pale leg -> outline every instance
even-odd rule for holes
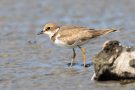
[[[78,46],[81,50],[83,58],[84,67],[86,67],[86,53],[85,49],[79,46]]]

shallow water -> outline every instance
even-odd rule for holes
[[[36,36],[37,32],[41,31],[43,25],[48,22],[56,22],[61,25],[78,25],[90,27],[95,28],[115,28],[120,29],[119,32],[110,34],[91,41],[83,47],[87,48],[87,63],[92,63],[92,56],[101,50],[102,44],[107,40],[115,40],[115,39],[120,41],[124,44],[130,46],[135,45],[135,29],[134,31],[135,25],[135,1],[133,0],[72,0],[20,0],[22,1],[16,0],[1,0],[0,3],[0,37],[0,72],[1,70],[0,77],[0,90],[61,90],[91,90],[89,89],[98,90],[109,90],[107,89],[114,90],[134,90],[134,83],[126,85],[120,85],[119,82],[94,82],[89,79],[92,77],[93,71],[93,64],[88,68],[84,68],[80,65],[84,62],[82,62],[82,57],[80,52],[77,48],[77,56],[76,60],[77,64],[71,68],[67,66],[71,59],[71,51],[73,50],[68,49],[60,48],[54,45],[50,42],[48,37],[44,35]]]

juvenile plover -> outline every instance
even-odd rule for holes
[[[70,66],[72,66],[74,62],[76,56],[75,49],[76,47],[80,48],[82,53],[83,59],[83,63],[84,67],[88,66],[86,64],[86,56],[85,49],[81,47],[82,45],[86,43],[90,40],[99,36],[107,34],[111,32],[118,31],[114,29],[93,29],[85,27],[73,26],[58,26],[57,24],[53,23],[48,23],[46,24],[45,24],[42,31],[38,33],[38,35],[43,34],[47,34],[50,38],[51,41],[55,44],[62,47],[72,48],[73,52],[73,54]]]

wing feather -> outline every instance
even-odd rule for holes
[[[85,28],[81,27],[83,28],[79,28],[75,27],[77,28],[72,28],[68,29],[60,30],[59,34],[60,34],[59,40],[60,39],[69,45],[75,44],[74,43],[79,41],[79,42],[88,40],[88,38],[92,38],[92,34],[89,33],[89,29]]]

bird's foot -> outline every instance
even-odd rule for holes
[[[67,64],[70,68],[71,67],[75,65],[77,64],[75,63],[69,63]]]
[[[82,64],[81,65],[81,66],[88,67],[92,66],[90,65],[92,64],[84,64],[86,65]]]

